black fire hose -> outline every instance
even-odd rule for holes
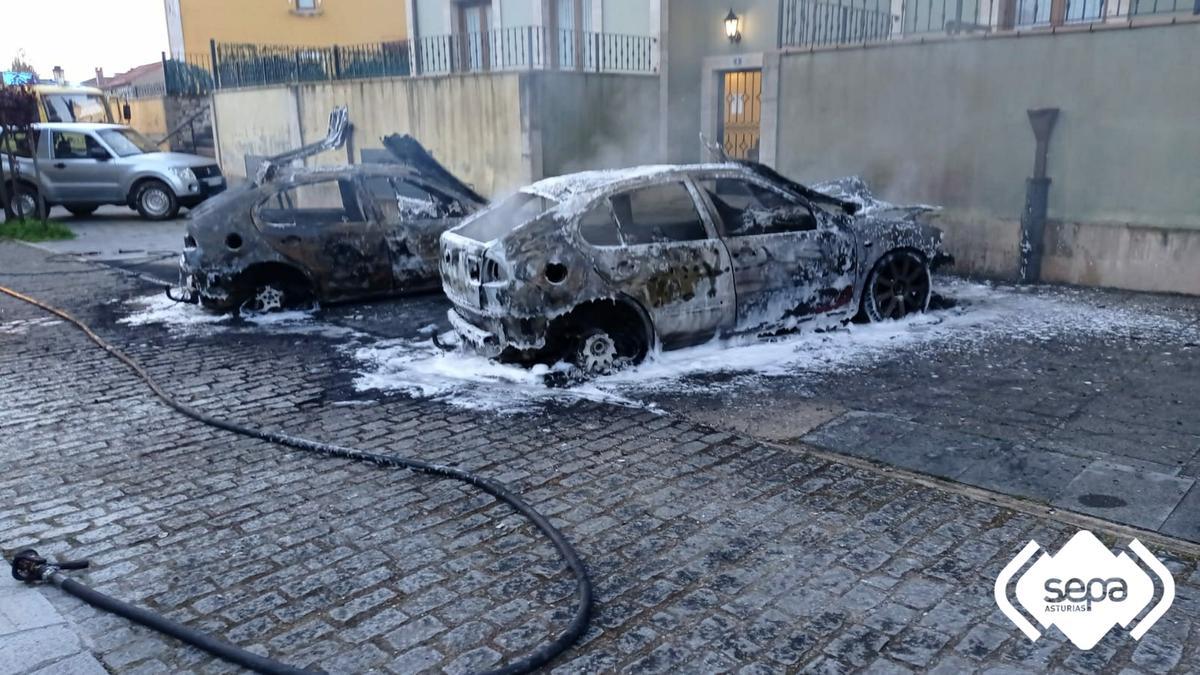
[[[592,605],[593,590],[585,565],[571,543],[541,514],[502,484],[468,471],[414,459],[372,453],[288,435],[280,432],[255,429],[209,416],[177,400],[165,391],[138,362],[99,336],[85,324],[67,312],[0,285],[0,292],[54,314],[79,329],[93,342],[131,369],[167,406],[199,422],[237,434],[320,455],[370,463],[380,467],[407,469],[470,484],[507,504],[535,525],[553,544],[576,579],[576,610],[569,625],[552,641],[500,668],[486,672],[490,675],[528,673],[546,664],[574,644],[587,629]],[[222,659],[261,673],[286,674],[307,672],[258,655],[184,626],[152,612],[117,600],[64,577],[60,570],[86,568],[86,562],[52,563],[40,558],[34,551],[23,551],[12,561],[14,578],[31,583],[47,581],[92,605],[181,640]]]

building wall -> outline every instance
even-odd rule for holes
[[[1200,43],[1200,22],[1175,25],[954,40],[783,54],[780,61],[776,164],[782,172],[805,181],[849,174],[861,174],[887,199],[945,205],[940,221],[963,271],[1000,276],[1015,274],[1019,226],[1027,177],[1032,172],[1035,143],[1025,111],[1056,106],[1061,112],[1049,146],[1050,193],[1044,277],[1053,281],[1200,293],[1200,260],[1196,257],[1200,218],[1200,125],[1196,124],[1196,92],[1200,90],[1200,71],[1194,64],[1195,46]]]
[[[657,160],[658,107],[658,77],[644,75],[580,74],[559,72],[534,72],[529,77],[533,90],[533,99],[539,102],[533,127],[540,136],[543,175],[555,175],[589,169],[616,168],[637,164],[652,163]]]
[[[219,91],[212,97],[216,136],[222,170],[234,181],[247,178],[247,158],[274,155],[318,140],[326,134],[330,110],[346,104],[355,128],[353,144],[356,162],[366,148],[382,148],[381,137],[393,133],[411,133],[445,166],[484,195],[499,196],[548,175],[591,168],[616,167],[652,161],[657,118],[657,78],[652,76],[559,72],[525,72],[417,78],[376,79]],[[310,157],[310,165],[335,165],[347,162],[346,150]]]
[[[722,56],[759,54],[775,48],[777,40],[778,12],[777,1],[734,2],[732,8],[741,18],[742,40],[733,44],[725,37],[723,20],[731,8],[729,0],[662,0],[665,30],[662,39],[665,64],[662,69],[663,101],[662,155],[669,162],[694,162],[702,159],[702,147],[699,141],[701,126],[703,61],[707,58]]]
[[[158,140],[166,136],[169,130],[164,97],[151,97],[153,98],[133,99],[128,100],[131,114],[130,126],[151,139]]]
[[[166,0],[178,4],[184,50],[188,53],[208,53],[210,38],[220,42],[325,46],[336,44],[372,43],[407,39],[408,33],[405,5],[402,0],[322,0],[319,12],[313,15],[299,14],[293,11],[294,4],[286,0]],[[168,27],[172,10],[168,8]]]
[[[392,133],[411,133],[450,170],[484,194],[497,194],[531,181],[528,158],[522,156],[520,87],[517,73],[424,78],[375,79],[223,91],[214,94],[217,142],[223,171],[234,178],[246,178],[246,156],[269,156],[316,141],[325,136],[330,111],[338,105],[348,105],[354,129],[355,160],[364,148],[382,148],[381,138]],[[345,150],[321,154],[309,160],[313,165],[333,165],[347,162]]]

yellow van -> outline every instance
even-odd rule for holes
[[[107,97],[97,88],[48,84],[37,84],[29,86],[37,97],[40,118],[40,122],[120,123],[121,119],[116,99]]]

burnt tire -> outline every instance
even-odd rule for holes
[[[66,210],[76,217],[86,217],[92,215],[97,210],[98,206],[76,206],[65,206]]]
[[[923,256],[912,250],[901,249],[887,252],[876,264],[869,275],[863,290],[862,312],[870,322],[901,319],[911,314],[926,311],[930,302],[932,284],[929,265]]]
[[[176,196],[171,188],[164,182],[157,180],[149,180],[139,184],[135,192],[133,202],[137,211],[145,220],[160,221],[176,218],[180,209],[180,205]]]
[[[23,183],[9,184],[10,194],[10,207],[18,219],[38,217],[41,199],[39,191],[33,186]]]
[[[648,351],[648,345],[634,330],[619,328],[604,328],[592,326],[582,328],[574,333],[569,341],[568,359],[587,377],[599,376],[613,373],[623,368],[636,365],[643,361]]]
[[[260,283],[250,288],[242,297],[236,308],[239,314],[265,314],[278,311],[311,309],[314,304],[313,295],[309,289],[294,283],[283,281]]]

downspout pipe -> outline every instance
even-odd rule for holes
[[[1020,264],[1018,278],[1021,283],[1036,283],[1040,281],[1044,242],[1045,225],[1048,209],[1048,194],[1051,180],[1046,174],[1048,146],[1059,112],[1059,108],[1046,108],[1026,111],[1036,140],[1035,160],[1033,176],[1027,179],[1025,203],[1021,221]]]

